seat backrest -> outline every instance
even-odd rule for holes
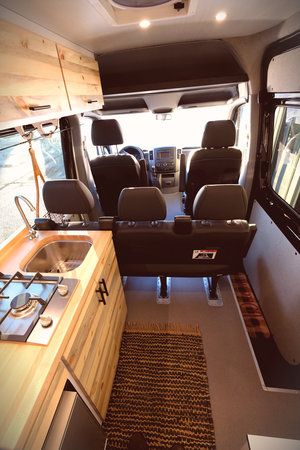
[[[129,196],[121,194],[119,204],[120,213],[112,228],[115,247],[121,274],[135,276],[209,276],[232,273],[241,270],[243,258],[246,254],[256,230],[255,225],[250,225],[245,219],[247,208],[247,198],[244,189],[238,185],[224,185],[220,186],[205,186],[195,201],[194,207],[196,219],[186,216],[178,216],[172,221],[163,221],[163,203],[159,195],[152,193],[145,195],[145,190],[134,188]],[[139,205],[143,205],[143,212],[140,211]]]
[[[114,155],[100,156],[90,161],[90,165],[95,182],[101,206],[105,215],[113,216],[117,214],[117,206],[120,193],[124,188],[134,186],[141,186],[145,183],[146,175],[142,174],[141,167],[136,158],[128,154],[126,155]],[[92,125],[92,140],[94,145],[103,146],[117,145],[123,143],[122,134],[118,122],[113,119],[108,120],[95,120]]]
[[[46,181],[43,187],[43,198],[46,209],[49,213],[60,214],[88,214],[94,206],[94,200],[92,194],[84,184],[80,180],[74,179],[60,179],[58,180],[52,180]]]
[[[105,214],[112,216],[117,215],[117,208],[119,196],[122,190],[127,187],[136,186],[141,186],[140,166],[137,160],[131,155],[110,155],[106,156],[98,157],[90,161],[91,168],[99,197],[101,206]]]
[[[156,187],[137,187],[133,188],[127,188],[123,189],[119,197],[118,206],[118,220],[121,221],[135,222],[140,221],[148,221],[152,223],[155,223],[160,220],[164,220],[167,212],[165,200],[160,190]]]
[[[86,220],[94,208],[94,199],[90,191],[80,180],[74,179],[47,180],[43,187],[43,198],[45,206],[49,214],[50,219],[44,218],[36,218],[35,223],[36,229],[41,230],[61,229],[66,230],[80,230],[84,229],[95,230],[99,230],[99,225],[98,220],[93,222]],[[65,219],[64,215],[80,215],[79,221],[71,217],[71,221]]]
[[[185,212],[191,215],[194,200],[197,193],[202,186],[212,184],[227,184],[238,183],[242,158],[242,154],[239,149],[232,147],[235,142],[235,124],[230,120],[221,120],[208,122],[205,129],[202,142],[202,148],[193,152],[187,162],[186,181],[186,189]]]

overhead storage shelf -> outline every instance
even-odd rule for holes
[[[104,95],[115,95],[139,92],[141,93],[183,88],[243,82],[248,80],[248,76],[242,68],[228,45],[220,40],[212,40],[171,44],[116,52],[101,55],[97,56],[101,67],[101,76]]]

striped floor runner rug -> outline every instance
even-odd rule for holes
[[[151,450],[169,449],[173,444],[181,444],[187,450],[215,449],[215,441],[213,421],[211,411],[206,364],[200,332],[196,327],[180,327],[176,324],[162,325],[153,325],[129,324],[123,335],[118,366],[108,411],[104,425],[108,436],[108,450],[126,450],[129,439],[134,432],[142,432],[146,439]]]

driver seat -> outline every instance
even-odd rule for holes
[[[101,206],[105,215],[112,216],[116,216],[119,196],[121,191],[125,188],[130,187],[146,186],[147,175],[143,173],[141,166],[135,157],[129,154],[115,155],[110,154],[106,156],[99,156],[89,162],[95,183]],[[93,120],[92,129],[92,141],[94,145],[101,146],[105,146],[118,145],[123,143],[123,138],[119,124],[115,119],[103,120]]]

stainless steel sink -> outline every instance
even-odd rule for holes
[[[63,273],[73,270],[81,265],[87,254],[92,244],[90,241],[82,240],[58,240],[49,243],[40,248],[26,264],[23,269],[26,272],[34,272]]]

